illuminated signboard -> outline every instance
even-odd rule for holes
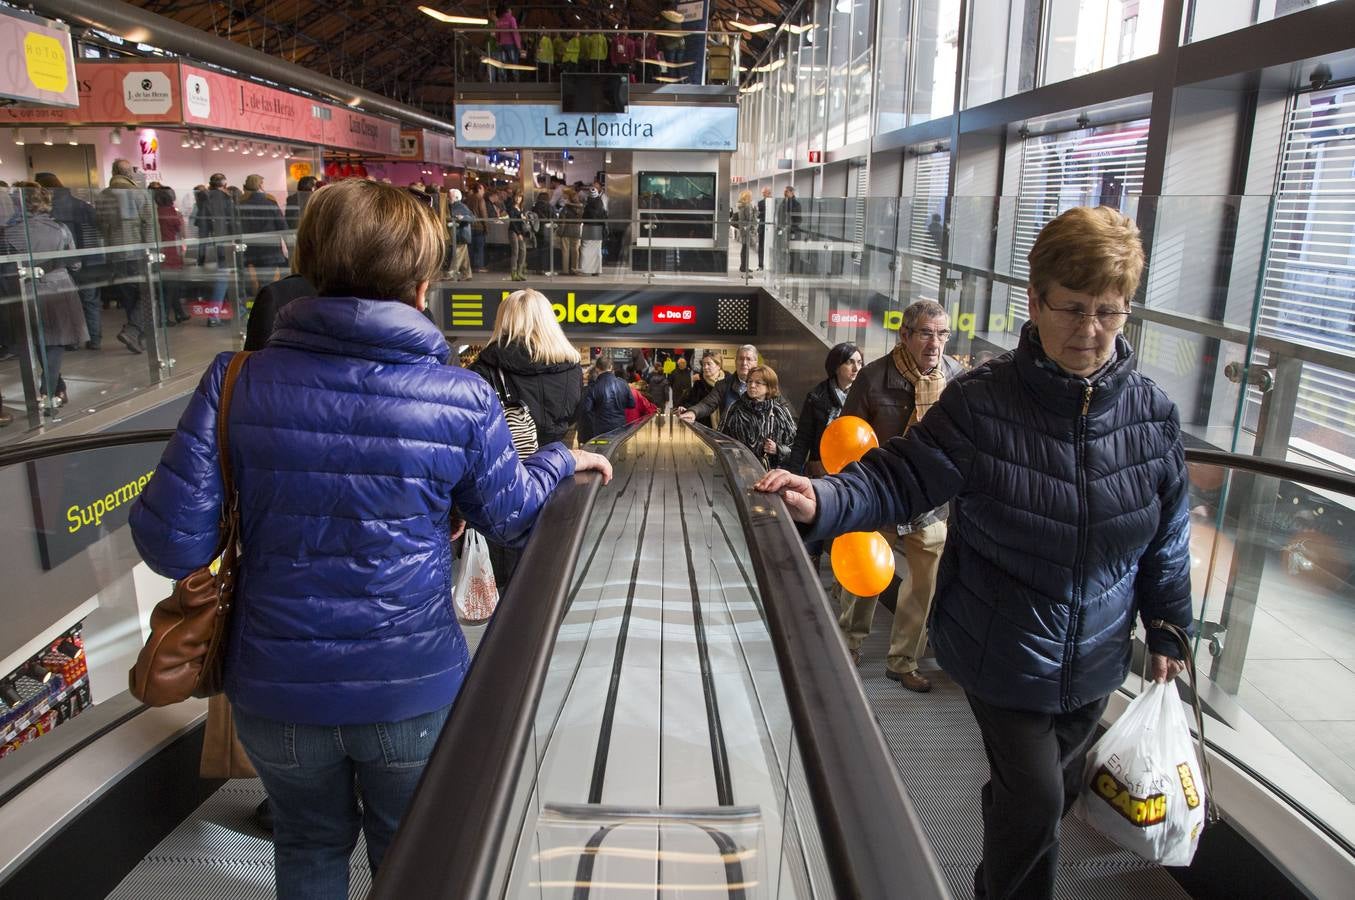
[[[756,333],[756,315],[759,291],[743,289],[706,293],[694,293],[690,291],[613,289],[609,290],[545,290],[556,317],[566,332],[648,335],[700,335],[746,337]],[[510,291],[479,290],[458,286],[444,294],[445,326],[452,331],[488,330],[492,327],[499,304]]]

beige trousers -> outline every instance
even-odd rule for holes
[[[561,237],[563,263],[560,271],[565,275],[573,274],[579,270],[581,242],[581,238]]]
[[[900,674],[916,671],[927,641],[927,621],[933,597],[939,564],[947,533],[945,520],[900,537],[892,528],[883,533],[894,550],[897,567],[901,557],[907,568],[898,569],[901,579],[898,590],[886,664],[889,669]],[[833,588],[841,610],[839,625],[851,650],[858,650],[869,634],[878,596],[864,597],[851,594],[839,584]]]

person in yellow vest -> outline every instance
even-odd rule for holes
[[[567,40],[561,35],[556,40],[560,66],[562,71],[573,72],[578,71],[580,58],[581,44],[580,36],[575,32]]]
[[[535,47],[535,55],[539,81],[548,82],[553,81],[553,72],[555,61],[555,42],[550,34],[542,34]]]
[[[599,72],[603,71],[609,57],[609,49],[607,36],[601,32],[595,32],[586,36],[584,46],[585,60],[589,71]]]

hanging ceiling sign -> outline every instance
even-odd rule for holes
[[[747,337],[756,333],[757,290],[694,294],[690,291],[634,290],[547,290],[543,291],[551,302],[554,314],[564,331],[612,335],[677,335]],[[495,320],[499,305],[511,292],[453,289],[444,296],[445,328],[458,332],[488,330]]]
[[[459,104],[457,108],[457,146],[465,148],[596,148],[650,150],[733,151],[737,148],[738,108],[730,106],[664,104],[658,105],[631,105],[624,114],[563,114],[558,104]]]
[[[0,97],[58,107],[75,108],[79,102],[73,52],[69,30],[45,19],[27,15],[16,10],[6,9],[0,16],[0,58],[4,59],[0,71]]]

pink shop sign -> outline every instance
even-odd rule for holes
[[[323,102],[221,73],[184,64],[181,68],[184,120],[186,124],[285,140],[393,155],[399,150],[399,126],[394,122],[360,113],[343,106]]]

